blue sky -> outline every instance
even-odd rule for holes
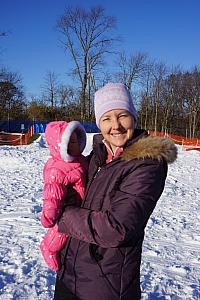
[[[7,38],[0,38],[1,55],[0,56],[0,64],[6,66],[11,72],[18,72],[22,76],[27,96],[35,95],[36,96],[40,94],[41,86],[44,82],[44,78],[47,71],[54,71],[59,77],[60,81],[67,84],[70,81],[67,75],[70,59],[64,52],[59,42],[59,35],[55,28],[57,19],[63,14],[65,6],[72,5],[79,5],[86,8],[99,4],[105,7],[107,15],[114,15],[117,19],[117,32],[122,38],[122,43],[118,50],[123,49],[128,53],[135,53],[139,51],[145,52],[152,58],[163,62],[170,66],[181,65],[183,69],[189,70],[195,65],[200,65],[200,0],[194,0],[110,0],[106,1],[100,0],[89,0],[85,1],[75,0],[66,1],[62,0],[0,0],[0,31],[11,31]]]

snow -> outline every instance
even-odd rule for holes
[[[45,162],[50,155],[44,139],[27,146],[0,146],[0,153],[0,235],[0,299],[4,300],[31,299],[51,300],[53,297],[55,274],[47,268],[40,253],[39,244],[46,231],[40,224],[40,216],[43,199],[42,194],[43,183],[42,178],[42,170]],[[200,173],[200,151],[184,151],[178,146],[179,155],[177,161],[169,167],[168,177],[164,191],[147,225],[143,249],[141,272],[142,299],[175,299],[195,300],[200,299],[200,237],[199,232],[200,226],[200,187],[199,183]],[[84,154],[88,154],[91,149],[93,134],[87,134],[88,140]]]

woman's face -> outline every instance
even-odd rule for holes
[[[103,115],[100,119],[100,121],[99,126],[102,134],[105,140],[109,143],[112,150],[115,151],[117,147],[122,147],[126,142],[132,138],[134,131],[134,121],[133,117],[128,111],[121,109],[114,109],[103,114]]]

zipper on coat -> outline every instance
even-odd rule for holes
[[[96,178],[102,167],[98,167],[98,168],[93,178],[94,180]]]
[[[84,208],[86,201],[88,192],[93,181],[95,179],[102,168],[104,166],[99,166],[97,170],[93,176],[88,183],[88,184],[87,188],[85,192],[84,201],[82,203],[81,207]]]
[[[107,165],[105,164],[103,165],[98,167],[98,168],[91,180],[88,182],[88,186],[85,193],[84,201],[82,203],[81,207],[84,208],[86,201],[88,193],[90,189],[91,185],[93,181],[97,176],[103,167]],[[74,291],[76,296],[77,283],[76,266],[76,262],[80,246],[81,240],[80,241],[79,239],[77,248],[76,252],[73,266],[73,270],[75,279],[74,287],[75,291]],[[91,201],[89,209],[90,208],[91,209],[92,202]],[[67,256],[67,252],[66,255],[65,260]],[[106,278],[107,280],[107,277]]]
[[[77,283],[76,266],[76,262],[78,254],[81,241],[80,239],[78,242],[78,244],[76,252],[74,261],[73,266],[73,271],[75,280],[74,285],[74,293],[76,297]],[[93,181],[96,177],[99,172],[100,172],[101,168],[102,167],[98,167],[97,171],[96,172],[93,177],[88,184],[88,187],[85,193],[84,201],[82,203],[81,207],[84,208],[84,204],[85,204],[88,192]],[[66,255],[67,257],[67,252]],[[66,257],[65,258],[66,260]]]

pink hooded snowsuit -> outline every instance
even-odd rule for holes
[[[74,157],[67,152],[69,142],[71,135],[74,131],[76,132],[81,154],[84,149],[86,144],[86,132],[82,125],[77,121],[72,121],[68,123],[64,121],[49,122],[45,131],[46,140],[49,147],[51,158],[49,158],[44,167],[43,173],[44,181],[44,188],[43,192],[44,200],[42,211],[41,220],[42,225],[46,228],[49,228],[45,236],[40,245],[41,252],[49,268],[55,271],[58,271],[60,267],[59,252],[65,244],[67,239],[66,235],[58,232],[57,224],[56,224],[62,213],[64,204],[67,204],[67,197],[69,185],[74,188],[83,200],[85,190],[87,166],[86,158],[82,155]]]

